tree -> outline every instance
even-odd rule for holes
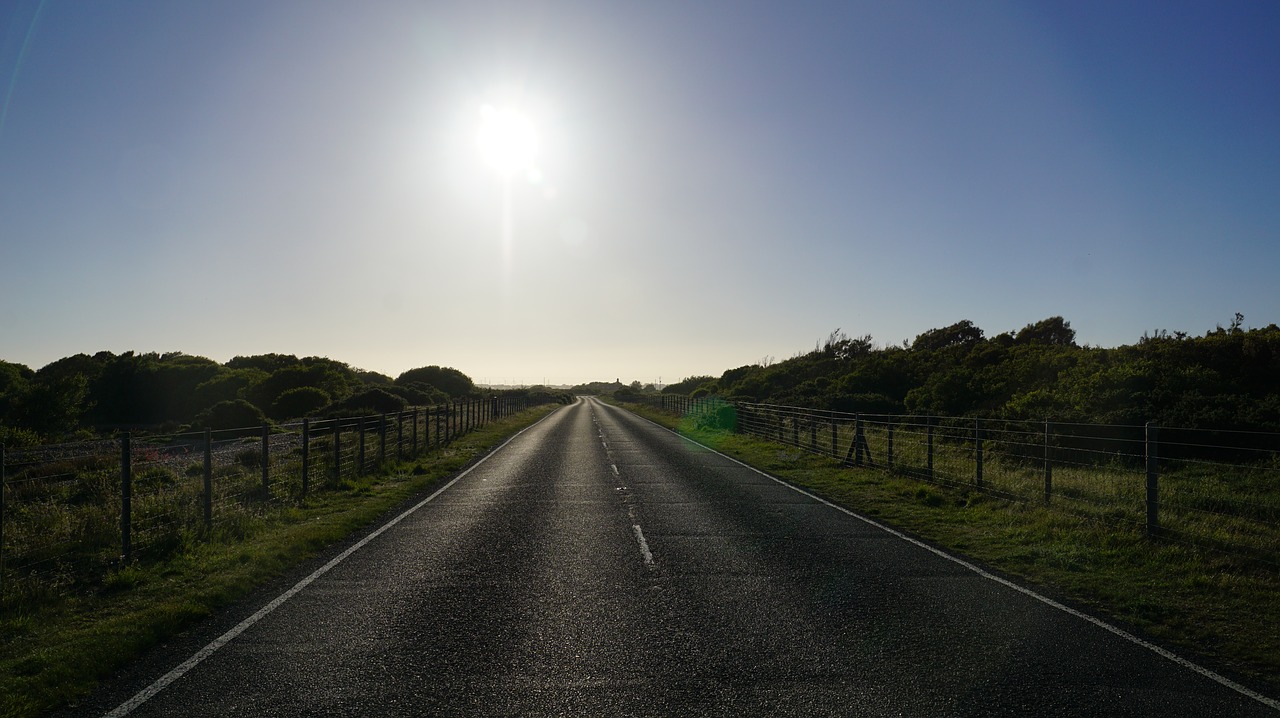
[[[320,388],[306,386],[288,390],[280,394],[272,404],[271,417],[280,420],[309,416],[331,403],[331,396]]]
[[[370,388],[331,405],[326,410],[328,414],[352,415],[393,413],[403,410],[407,405],[406,400],[381,388]]]
[[[937,351],[951,346],[974,343],[983,340],[983,330],[978,327],[968,320],[963,320],[947,327],[929,330],[917,336],[911,345],[911,351]]]
[[[197,416],[196,423],[215,430],[248,429],[249,433],[266,423],[266,418],[262,411],[252,404],[242,399],[219,402]]]
[[[18,420],[13,414],[19,398],[25,390],[30,380],[34,377],[35,373],[27,366],[0,360],[0,423],[14,423]]]
[[[403,386],[416,382],[432,386],[455,398],[470,396],[476,394],[476,388],[471,378],[456,369],[434,365],[409,370],[396,377],[395,384]]]
[[[16,412],[20,424],[44,436],[52,437],[76,430],[79,426],[85,408],[88,391],[88,383],[84,376],[78,374],[64,377],[41,377],[37,374],[36,378],[30,382],[17,398]]]
[[[1026,326],[1015,335],[1015,343],[1022,344],[1044,344],[1056,346],[1076,346],[1075,341],[1076,333],[1061,316],[1054,316]]]

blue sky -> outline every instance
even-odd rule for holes
[[[1246,327],[1280,322],[1280,42],[1280,2],[542,2],[4,0],[0,16],[0,358],[37,367],[79,351],[182,351],[218,359],[268,352],[326,356],[392,375],[413,367],[443,363],[490,383],[681,379],[805,351],[835,328],[888,345],[967,318],[992,335],[1058,314],[1070,321],[1083,344],[1124,345],[1157,328],[1201,334],[1243,312]],[[483,104],[522,112],[538,131],[537,175],[511,181],[509,238],[504,239],[504,179],[481,160],[476,138]]]

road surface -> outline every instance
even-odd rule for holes
[[[619,409],[585,398],[535,425],[394,524],[359,543],[281,597],[266,596],[188,642],[160,651],[103,691],[93,715],[170,716],[743,716],[1276,716],[1277,709],[1115,632],[851,515]],[[230,628],[233,633],[195,658],[191,655]],[[185,665],[158,687],[152,683],[184,661]]]

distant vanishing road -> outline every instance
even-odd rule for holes
[[[303,575],[184,645],[163,649],[103,691],[89,715],[178,716],[929,716],[1277,716],[1275,707],[1083,618],[784,485],[622,410],[585,398],[538,423],[393,525],[353,548],[321,574],[281,595]],[[152,683],[179,666],[162,688]]]

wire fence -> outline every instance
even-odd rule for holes
[[[832,458],[847,466],[873,468],[965,491],[978,491],[1017,502],[1041,504],[1120,529],[1140,531],[1151,537],[1214,549],[1280,568],[1280,434],[1257,432],[1093,424],[950,417],[850,413],[672,395],[641,397],[640,402],[690,418],[697,425],[752,435]]]
[[[7,450],[0,445],[0,606],[7,610],[46,597],[64,595],[100,584],[111,571],[132,562],[162,559],[188,544],[219,537],[233,541],[248,534],[257,520],[300,504],[315,491],[338,488],[393,461],[401,461],[444,448],[459,437],[504,417],[546,402],[540,397],[498,397],[461,400],[389,414],[323,419],[227,430],[140,436],[125,433],[114,439]]]

